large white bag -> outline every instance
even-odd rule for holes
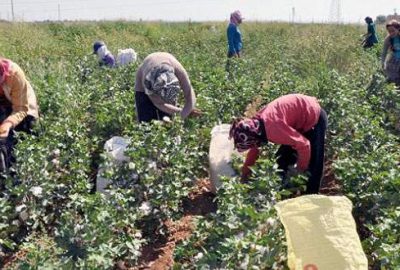
[[[231,125],[227,124],[222,124],[214,127],[211,132],[211,141],[209,151],[209,164],[210,180],[212,188],[212,192],[216,193],[217,189],[221,187],[221,183],[220,179],[222,176],[231,177],[235,176],[235,172],[231,164],[232,159],[232,155],[235,151],[234,150],[234,145],[233,140],[229,140],[229,132]]]
[[[129,144],[129,139],[121,137],[115,136],[105,142],[104,149],[105,153],[111,160],[114,165],[118,165],[124,162],[129,161],[129,157],[125,156],[124,152]],[[102,176],[106,168],[103,166],[101,166],[98,172],[97,176],[96,187],[96,191],[101,192],[106,194],[105,189],[111,182],[110,180],[103,177]]]
[[[123,66],[133,63],[137,60],[137,53],[131,48],[127,48],[129,49],[119,49],[118,52],[116,62],[117,62],[117,66]]]

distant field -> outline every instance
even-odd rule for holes
[[[17,176],[24,184],[13,187],[11,179],[5,179],[8,189],[0,194],[0,268],[11,269],[122,269],[142,269],[153,262],[153,269],[172,266],[177,269],[286,269],[286,248],[283,228],[272,205],[290,195],[290,191],[281,191],[272,153],[277,146],[267,145],[254,173],[254,181],[247,185],[240,184],[238,179],[227,179],[214,202],[212,195],[205,191],[208,165],[207,159],[211,128],[218,123],[229,123],[233,117],[243,115],[247,105],[258,97],[264,103],[282,95],[295,92],[316,96],[329,115],[326,180],[332,180],[340,187],[332,193],[346,195],[354,204],[354,213],[362,243],[372,269],[400,269],[400,123],[400,95],[393,85],[386,84],[380,70],[379,56],[382,44],[366,52],[360,46],[360,37],[366,30],[365,26],[308,24],[246,23],[241,26],[244,44],[243,59],[231,61],[231,75],[226,73],[226,25],[221,23],[145,23],[105,22],[101,23],[70,23],[16,24],[0,23],[0,55],[13,60],[24,69],[38,96],[41,111],[40,138],[27,137],[17,145]],[[145,56],[156,51],[166,51],[174,54],[187,70],[198,99],[197,107],[205,112],[204,116],[182,122],[178,117],[171,125],[138,125],[135,120],[134,87],[135,71]],[[131,184],[129,189],[116,188],[109,198],[96,194],[93,187],[99,165],[104,162],[103,143],[113,136],[126,136],[132,140],[129,150],[130,162],[109,170],[106,176],[116,181],[122,179]],[[119,49],[131,47],[139,54],[139,61],[130,67],[111,69],[99,68],[91,46],[96,39],[103,39],[114,54]],[[34,195],[32,187],[42,187],[42,193]],[[380,40],[383,41],[384,29],[379,27]],[[237,160],[234,165],[238,167],[241,161]]]

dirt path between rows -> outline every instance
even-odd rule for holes
[[[211,191],[210,182],[206,179],[198,181],[195,189],[182,202],[182,206],[184,210],[184,216],[178,221],[167,220],[164,224],[168,230],[168,237],[153,244],[148,245],[143,248],[142,253],[143,255],[140,260],[138,266],[131,268],[126,268],[122,262],[117,267],[122,270],[123,269],[139,270],[146,269],[156,270],[171,269],[174,263],[173,256],[176,244],[190,237],[194,229],[193,220],[193,216],[200,215],[206,215],[217,210],[217,205],[214,200],[215,196]]]

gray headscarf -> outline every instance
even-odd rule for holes
[[[150,95],[155,94],[161,97],[167,103],[175,105],[177,101],[177,97],[180,90],[180,86],[179,81],[174,72],[173,67],[167,64],[160,64],[162,65],[152,68],[145,76],[144,84],[145,88],[145,94]]]

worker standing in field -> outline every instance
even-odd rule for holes
[[[326,113],[320,106],[316,98],[300,94],[290,94],[278,98],[269,103],[263,108],[252,118],[238,118],[232,124],[229,137],[233,138],[235,147],[239,152],[249,150],[246,160],[242,169],[242,179],[246,180],[250,173],[249,167],[255,164],[259,154],[259,147],[263,144],[270,142],[281,145],[276,154],[277,160],[279,167],[282,171],[281,177],[285,181],[292,176],[298,173],[305,172],[309,173],[306,193],[311,194],[318,193],[323,172],[324,160],[324,149],[325,135],[328,121]]]
[[[179,61],[171,54],[164,52],[158,52],[150,54],[146,57],[136,73],[135,86],[135,99],[137,118],[138,122],[149,122],[152,120],[161,120],[166,116],[172,118],[175,114],[179,114],[183,119],[189,116],[197,116],[201,114],[199,110],[195,108],[196,99],[195,94],[186,71]],[[177,101],[178,95],[182,90],[185,103],[183,108],[177,106]]]
[[[378,43],[378,39],[376,33],[375,25],[371,17],[366,17],[365,20],[368,26],[367,27],[367,34],[366,32],[362,45],[363,43],[363,48],[369,48],[373,46],[374,46],[374,44]]]
[[[30,84],[21,68],[15,63],[8,59],[0,58],[0,142],[0,150],[6,159],[5,162],[7,167],[9,167],[13,142],[13,130],[18,131],[23,131],[31,134],[33,126],[39,116],[36,96]],[[0,167],[4,165],[0,163]],[[0,169],[4,170],[6,168],[0,168]]]
[[[242,22],[243,18],[240,11],[238,10],[237,10],[230,14],[230,22],[227,29],[228,49],[228,58],[235,57],[239,57],[241,56],[242,44],[242,35],[239,26]]]
[[[388,34],[385,38],[383,48],[381,59],[382,67],[384,70],[386,75],[389,82],[393,82],[398,86],[400,86],[400,23],[395,20],[391,20],[386,26]],[[392,52],[390,55],[387,60],[388,51]]]

